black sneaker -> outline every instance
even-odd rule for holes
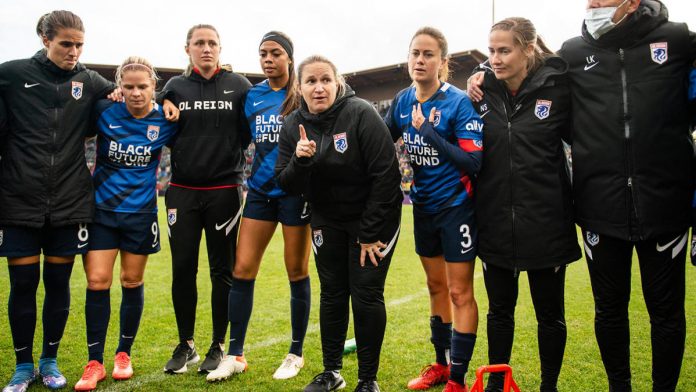
[[[196,364],[200,358],[195,349],[189,346],[188,342],[181,342],[175,349],[170,360],[169,360],[164,368],[164,373],[177,374],[186,372],[188,369],[187,365]]]
[[[325,371],[315,376],[313,380],[304,388],[303,392],[325,392],[334,391],[345,388],[346,383],[340,374],[329,371]]]
[[[224,355],[219,343],[213,342],[210,347],[206,355],[204,360],[198,369],[198,373],[206,374],[216,369],[220,363]]]
[[[354,391],[355,392],[380,392],[380,390],[376,380],[358,380],[358,383]]]

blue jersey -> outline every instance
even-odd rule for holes
[[[467,173],[459,171],[451,161],[425,140],[412,125],[411,118],[413,106],[418,104],[415,86],[411,86],[398,93],[392,104],[385,120],[394,138],[402,137],[414,174],[410,197],[415,204],[427,213],[436,213],[445,208],[460,205],[473,196],[472,180]],[[474,109],[467,95],[461,90],[447,83],[443,83],[438,91],[426,101],[421,103],[421,109],[427,120],[432,108],[436,109],[433,126],[436,132],[449,143],[456,145],[468,152],[481,151],[483,122]]]
[[[255,144],[255,155],[250,176],[247,181],[248,187],[271,198],[278,198],[286,194],[279,186],[275,178],[274,169],[278,153],[278,146],[279,134],[283,119],[281,113],[281,107],[286,95],[286,88],[274,91],[266,79],[252,87],[248,92],[244,107],[244,112],[249,124],[251,133],[251,142]]]
[[[107,100],[97,102],[96,111],[97,116],[95,128],[97,135],[97,159],[93,177],[96,200],[96,208],[109,211],[135,213],[149,213],[157,211],[156,194],[156,175],[162,148],[176,133],[177,125],[166,120],[161,108],[157,106],[144,118],[136,119],[128,112],[125,103],[113,103]]]

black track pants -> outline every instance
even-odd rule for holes
[[[166,202],[173,272],[172,297],[180,340],[194,339],[195,312],[197,301],[196,277],[198,270],[198,257],[202,230],[205,234],[212,287],[211,298],[213,329],[212,341],[224,343],[228,321],[228,296],[231,283],[231,275],[235,260],[236,242],[241,212],[241,191],[240,187],[209,190],[197,190],[171,186],[166,193]]]
[[[312,242],[320,283],[320,323],[323,359],[325,370],[338,370],[342,368],[342,353],[349,320],[349,299],[352,303],[359,369],[358,376],[362,381],[376,379],[381,349],[386,326],[386,312],[383,293],[387,274],[398,236],[399,221],[395,221],[380,240],[386,244],[392,244],[387,254],[376,267],[367,259],[363,268],[359,264],[360,246],[357,242],[357,236],[349,230],[324,226],[312,228],[313,237]]]
[[[674,391],[678,381],[684,351],[685,335],[685,263],[688,238],[688,232],[676,233],[656,239],[632,242],[583,231],[584,244],[595,304],[595,333],[609,382],[610,392],[631,391],[630,344],[628,309],[631,287],[631,265],[634,246],[637,252],[644,298],[650,318],[652,353],[652,376],[654,392]]]
[[[538,324],[538,340],[541,369],[541,379],[540,392],[557,392],[557,383],[563,360],[567,334],[564,313],[565,266],[527,271],[531,295]],[[489,303],[489,310],[487,318],[489,364],[509,364],[514,336],[514,315],[518,294],[518,284],[519,272],[494,266],[490,264],[484,264],[484,277]],[[486,391],[501,391],[503,386],[503,374],[494,374],[490,376]]]

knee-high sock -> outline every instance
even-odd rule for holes
[[[34,263],[36,264],[8,266],[10,282],[10,293],[8,303],[8,315],[16,359],[16,364],[27,363],[33,363],[33,358],[32,354],[34,333],[36,325],[36,293],[40,277],[40,263]]]
[[[229,293],[228,315],[230,323],[230,336],[228,354],[238,356],[243,355],[244,342],[248,325],[251,315],[253,304],[253,297],[255,280],[245,280],[233,278],[231,287]]]
[[[106,337],[110,316],[110,290],[90,290],[88,289],[86,293],[85,311],[86,323],[87,340],[89,356],[89,360],[96,360],[103,364],[103,355]]]
[[[74,262],[64,264],[44,263],[43,280],[45,291],[45,297],[42,316],[43,322],[43,350],[40,358],[56,358],[60,341],[62,338],[69,314],[70,302],[70,278]]]
[[[119,344],[116,353],[121,352],[125,352],[130,356],[131,347],[137,334],[144,306],[144,284],[134,288],[130,288],[122,287],[122,300],[120,310],[120,333]]]
[[[450,379],[462,385],[464,384],[466,372],[467,372],[469,363],[471,359],[476,339],[476,334],[468,333],[461,333],[453,329],[452,341],[451,362]]]
[[[452,323],[443,323],[441,316],[432,316],[430,319],[431,337],[431,341],[434,346],[436,355],[436,362],[441,365],[448,366],[449,364],[449,353],[451,349],[452,329]]]
[[[289,352],[302,357],[303,349],[303,343],[307,330],[311,305],[311,291],[310,280],[309,276],[301,280],[290,283],[291,298],[290,301],[291,315],[292,341],[290,347]]]

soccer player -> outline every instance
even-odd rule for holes
[[[474,217],[473,182],[479,170],[482,151],[482,122],[464,92],[446,82],[449,75],[447,41],[440,31],[431,27],[423,27],[414,34],[409,47],[408,70],[413,84],[397,94],[385,119],[394,140],[403,139],[414,173],[414,179],[410,194],[414,205],[414,233],[416,248],[426,275],[431,307],[431,341],[435,348],[436,362],[425,367],[420,376],[408,382],[408,389],[427,389],[446,382],[445,391],[465,391],[465,376],[475,343],[478,323],[478,311],[473,289],[474,260],[476,255],[477,229]]]
[[[696,58],[696,35],[683,24],[669,22],[667,9],[661,2],[645,0],[588,0],[581,36],[566,41],[558,53],[569,63],[573,138],[573,191],[576,222],[582,229],[586,256],[595,304],[595,333],[611,391],[631,391],[630,344],[628,309],[631,287],[631,269],[633,250],[637,252],[644,298],[650,318],[651,334],[653,391],[674,391],[678,382],[683,357],[686,332],[684,305],[685,293],[685,263],[693,190],[693,142],[690,137],[686,81]],[[468,92],[478,100],[482,93],[473,79]]]
[[[230,340],[227,355],[215,371],[207,375],[209,381],[224,379],[236,372],[245,370],[244,347],[245,336],[253,305],[254,284],[264,252],[274,233],[278,223],[282,224],[286,268],[290,285],[291,297],[290,302],[292,334],[289,352],[272,377],[276,379],[287,379],[296,376],[304,364],[302,348],[309,318],[311,296],[308,263],[310,247],[308,226],[310,213],[307,203],[298,195],[289,195],[278,186],[274,172],[275,163],[278,153],[278,139],[283,117],[298,107],[299,99],[294,92],[296,88],[292,42],[288,36],[280,32],[272,31],[263,36],[259,48],[260,64],[267,79],[257,84],[249,91],[245,102],[244,111],[250,127],[252,141],[255,146],[255,155],[251,173],[247,183],[249,187],[240,228],[236,259],[229,298]]]
[[[527,271],[531,295],[538,322],[538,338],[541,379],[540,392],[557,392],[557,382],[562,364],[567,334],[564,313],[564,289],[566,264],[581,258],[574,222],[570,182],[565,164],[564,139],[569,142],[570,94],[566,75],[568,64],[549,50],[530,21],[523,18],[507,18],[493,25],[489,37],[489,60],[479,68],[486,72],[482,87],[486,99],[475,105],[484,120],[485,133],[483,139],[486,148],[477,182],[476,213],[479,231],[479,256],[482,261],[489,306],[487,321],[488,357],[491,364],[510,363],[515,324],[514,313],[518,295],[518,279],[521,271]],[[498,392],[503,390],[503,373],[494,373],[489,377],[486,391]]]
[[[305,195],[312,208],[311,223],[314,253],[320,281],[320,324],[324,370],[305,387],[304,392],[322,392],[345,388],[346,382],[340,374],[343,348],[349,320],[349,301],[353,311],[359,369],[356,392],[378,392],[377,376],[381,347],[386,326],[386,311],[384,301],[384,284],[399,233],[402,195],[399,188],[400,178],[395,151],[387,129],[377,113],[369,103],[357,97],[341,78],[332,62],[322,56],[312,56],[302,62],[298,69],[302,102],[301,107],[285,118],[281,131],[276,166],[279,185],[288,193]]]
[[[243,152],[250,138],[243,111],[244,97],[251,84],[246,78],[231,71],[229,67],[220,65],[220,40],[216,29],[210,25],[196,25],[188,30],[185,49],[191,62],[184,74],[170,79],[164,87],[161,98],[171,100],[179,109],[179,132],[173,143],[171,156],[172,174],[170,185],[165,196],[173,271],[172,296],[180,342],[164,368],[166,373],[182,373],[187,371],[187,365],[197,363],[199,358],[194,345],[194,331],[197,296],[196,278],[198,270],[198,257],[202,232],[205,231],[212,286],[211,301],[213,326],[212,342],[204,360],[198,369],[202,374],[216,369],[224,354],[224,343],[228,321],[228,300],[235,257],[236,242],[241,212],[241,191],[244,157]]]
[[[84,155],[84,140],[87,135],[91,110],[96,100],[107,96],[115,86],[95,72],[87,69],[79,62],[84,42],[84,28],[81,19],[70,11],[54,11],[40,17],[37,30],[44,48],[28,59],[10,61],[0,65],[0,98],[6,105],[4,140],[0,149],[0,256],[7,257],[10,283],[8,313],[16,360],[15,373],[3,392],[24,391],[36,378],[32,353],[36,319],[36,293],[40,278],[40,257],[44,255],[43,278],[45,293],[43,308],[43,347],[38,370],[44,384],[51,389],[64,388],[66,380],[57,367],[56,358],[68,316],[70,300],[69,283],[75,255],[87,253],[89,242],[87,223],[91,221],[94,210],[94,194]]]
[[[148,255],[160,251],[160,237],[157,219],[156,175],[162,148],[175,134],[177,125],[166,120],[162,108],[153,102],[157,78],[156,72],[149,61],[140,57],[128,57],[116,70],[116,82],[125,99],[125,103],[102,100],[97,103],[97,118],[93,128],[97,135],[97,159],[93,177],[96,194],[96,211],[93,222],[89,227],[91,239],[84,266],[88,284],[86,293],[85,312],[89,362],[85,367],[83,375],[75,386],[75,390],[82,391],[93,390],[106,375],[103,363],[103,355],[110,314],[110,289],[116,257],[120,252],[122,297],[120,311],[120,338],[114,361],[112,377],[117,380],[129,379],[133,374],[130,356],[131,347],[136,336],[144,305],[144,287],[143,278]]]

